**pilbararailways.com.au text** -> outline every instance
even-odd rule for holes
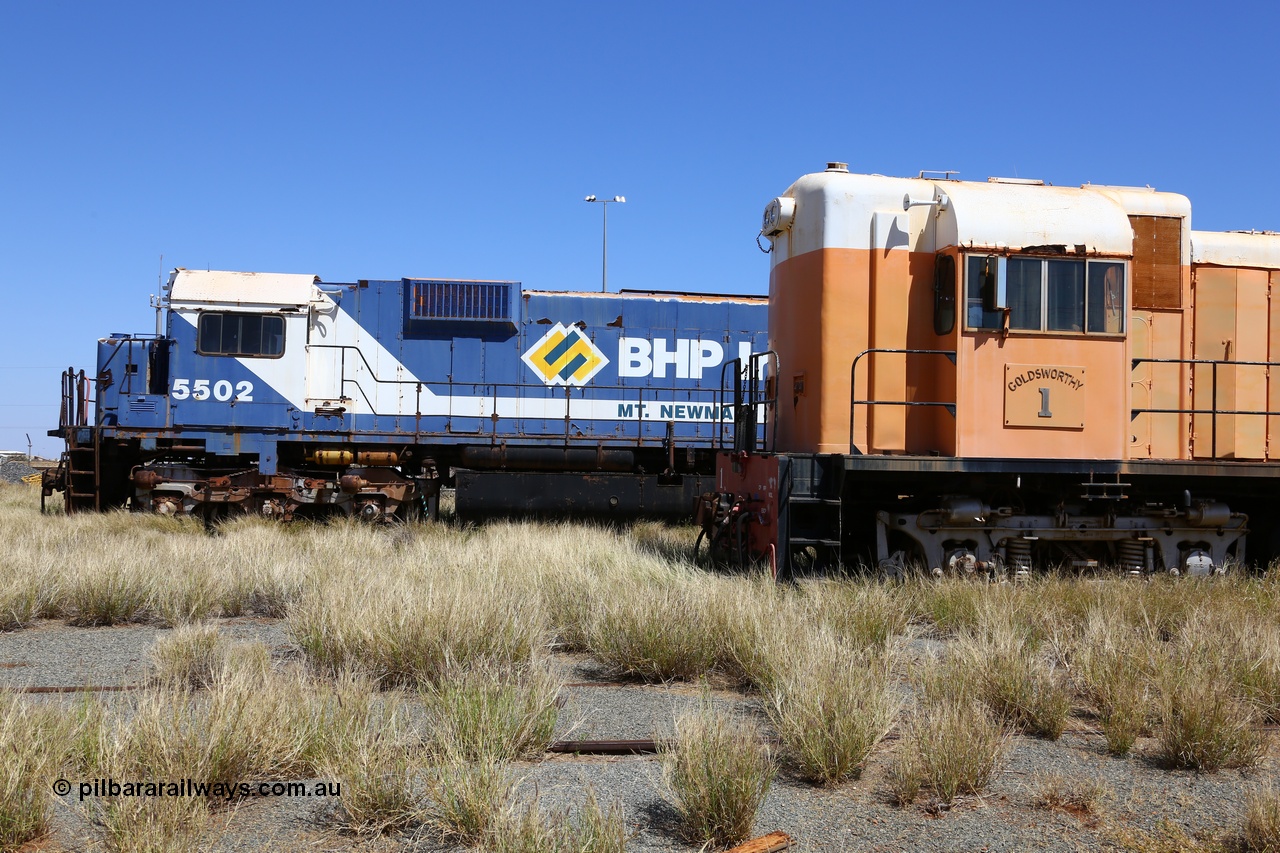
[[[200,797],[230,800],[249,796],[320,797],[341,797],[341,785],[339,781],[296,782],[208,782],[185,779],[174,781],[133,781],[121,782],[108,778],[79,781],[76,786],[80,801],[90,797]],[[72,792],[73,786],[70,781],[60,778],[53,783],[53,792],[61,797]]]

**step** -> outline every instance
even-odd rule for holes
[[[841,543],[839,539],[810,538],[793,536],[789,538],[790,545],[818,545],[834,547],[839,547]]]

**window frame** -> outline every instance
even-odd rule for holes
[[[278,314],[257,312],[209,311],[201,311],[197,319],[196,328],[196,350],[199,355],[211,357],[223,357],[277,359],[284,357],[286,345],[286,333],[287,325],[283,316]],[[264,323],[271,319],[280,322],[280,346],[278,353],[265,353],[228,352],[221,350],[221,327],[219,331],[219,349],[211,350],[203,347],[203,329],[206,317],[218,316],[223,323],[227,317],[243,318],[248,317],[258,318]]]
[[[1016,253],[1001,255],[991,252],[964,252],[962,256],[964,303],[965,307],[963,331],[967,333],[994,333],[1002,331],[1002,326],[971,325],[969,321],[971,278],[971,260],[995,256],[1005,260],[999,267],[1000,272],[1005,274],[1008,260],[1038,261],[1040,270],[1039,313],[1039,327],[1034,329],[1010,327],[1007,333],[1021,335],[1078,336],[1112,338],[1122,338],[1128,335],[1130,260],[1122,258],[1094,258]],[[1049,284],[1049,264],[1056,262],[1075,262],[1083,265],[1081,316],[1081,330],[1060,330],[1048,328],[1050,303]],[[1095,266],[1117,266],[1123,276],[1120,287],[1122,302],[1120,310],[1120,328],[1116,331],[1089,331],[1089,320],[1091,272]],[[1006,293],[1006,310],[1014,295],[1003,278],[997,285]]]

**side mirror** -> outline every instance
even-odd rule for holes
[[[956,274],[955,256],[942,254],[937,256],[935,263],[934,306],[933,324],[935,334],[941,336],[949,334],[953,329],[955,324],[956,308],[955,304]]]

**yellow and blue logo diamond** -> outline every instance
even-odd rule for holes
[[[609,362],[607,358],[581,330],[558,323],[522,355],[522,359],[547,385],[584,385]]]

